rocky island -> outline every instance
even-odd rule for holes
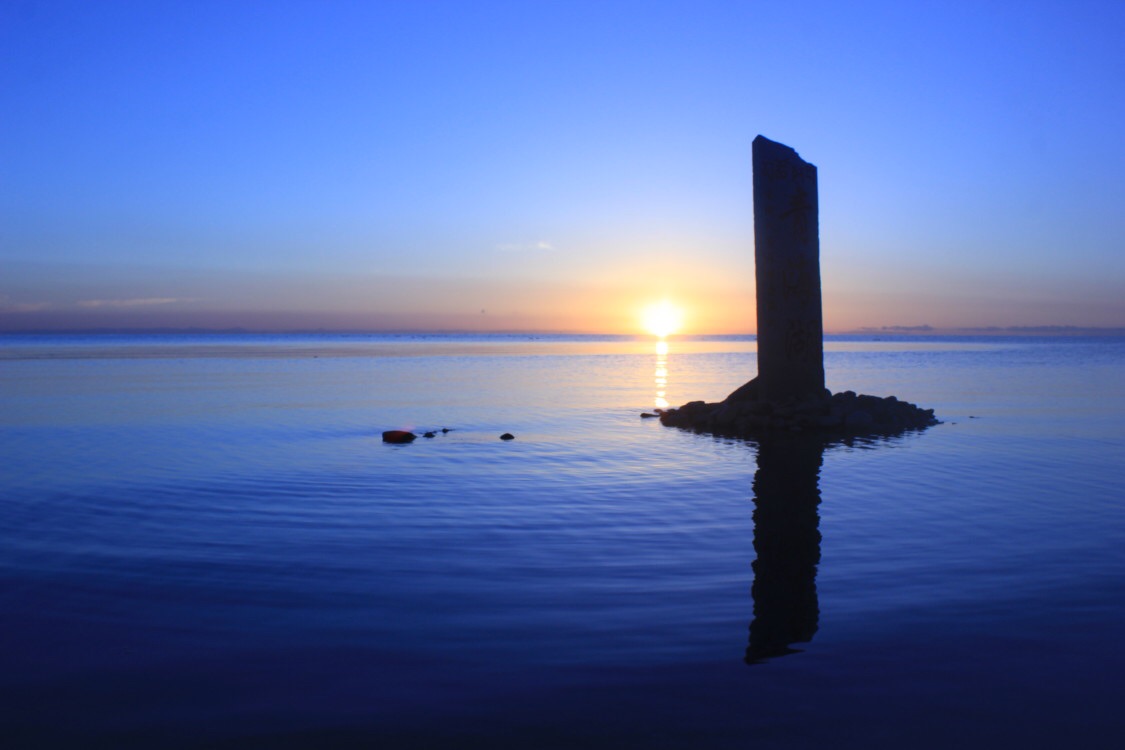
[[[826,389],[821,394],[798,399],[775,401],[760,397],[758,380],[754,379],[720,402],[693,401],[678,408],[659,411],[659,419],[665,425],[728,436],[755,439],[774,432],[820,432],[827,436],[892,435],[911,430],[919,430],[938,423],[933,411],[898,399],[894,396],[881,397],[846,391],[833,394]]]

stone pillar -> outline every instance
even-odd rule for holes
[[[820,283],[817,175],[816,167],[802,160],[794,149],[759,136],[753,141],[753,179],[756,271],[758,388],[759,398],[775,402],[821,395],[824,390],[822,304]]]

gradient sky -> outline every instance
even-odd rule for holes
[[[980,326],[1044,325],[1125,326],[1125,2],[1111,2],[578,2],[327,2],[26,2],[0,2],[0,329],[101,326],[241,326],[253,328],[533,329],[633,333],[643,305],[667,297],[686,309],[686,333],[743,333],[755,330],[751,142],[758,133],[792,146],[819,169],[825,324],[828,331],[887,325]]]

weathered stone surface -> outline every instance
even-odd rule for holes
[[[388,443],[400,444],[413,442],[417,436],[412,432],[401,430],[389,430],[382,433],[382,441]]]
[[[758,389],[760,398],[777,401],[820,394],[824,390],[823,343],[819,247],[817,168],[802,160],[794,149],[758,135],[753,142],[753,171],[757,320]]]

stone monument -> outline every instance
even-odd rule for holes
[[[759,396],[767,400],[782,401],[820,395],[824,389],[822,308],[819,257],[817,168],[800,158],[795,150],[759,135],[754,139],[752,150],[757,313],[757,347]]]
[[[826,390],[823,360],[823,325],[820,281],[817,168],[801,159],[794,149],[758,135],[753,142],[753,193],[754,197],[758,376],[735,390],[721,402],[692,401],[676,409],[658,410],[662,424],[703,432],[757,439],[781,432],[805,432],[822,434],[828,442],[861,434],[891,435],[937,424],[932,411],[890,396],[884,398],[845,391],[833,395]]]

